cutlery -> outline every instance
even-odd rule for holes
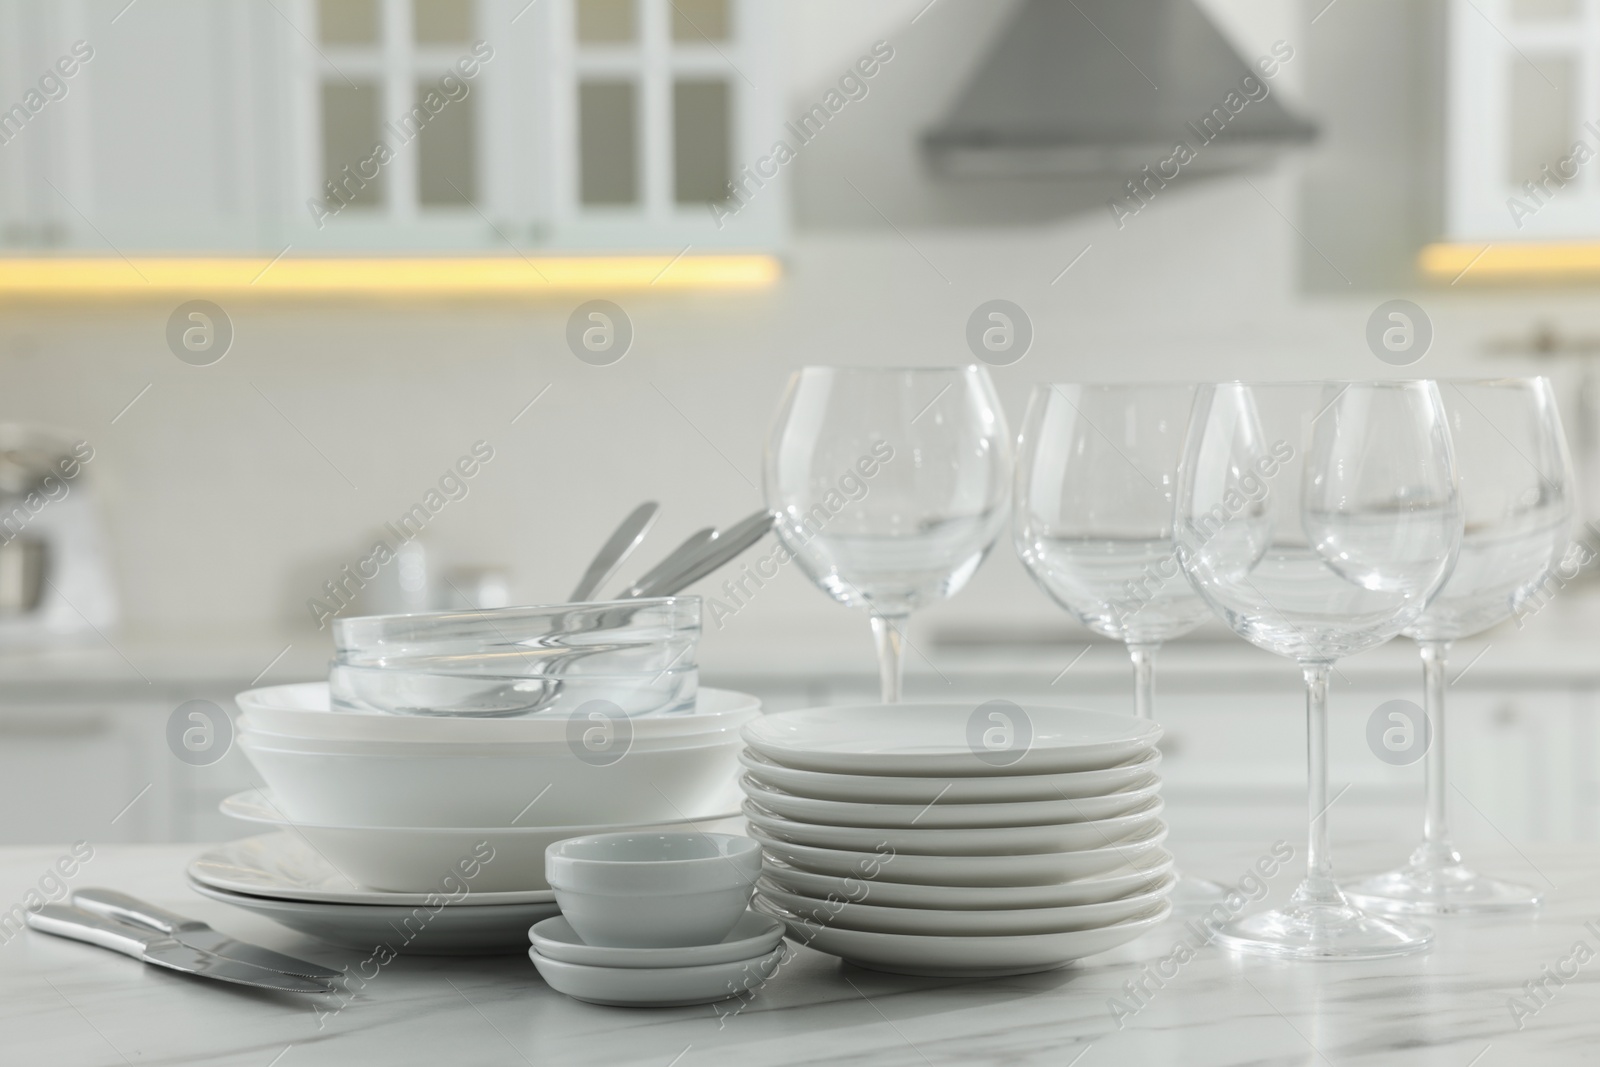
[[[154,965],[180,972],[242,985],[287,992],[322,994],[333,992],[331,985],[230,959],[186,945],[175,939],[135,925],[103,917],[76,907],[48,904],[26,915],[27,924],[36,930],[113,950]]]
[[[648,501],[639,506],[622,521],[592,561],[569,598],[571,602],[589,601],[598,589],[611,577],[647,534],[659,512],[659,503]]]
[[[341,977],[341,972],[226,936],[203,922],[174,913],[115,890],[99,888],[86,888],[73,893],[72,903],[81,909],[105,918],[146,927],[192,948],[251,965],[313,979],[327,980]]]
[[[680,591],[734,559],[756,543],[769,532],[775,521],[775,516],[768,511],[759,511],[719,534],[699,552],[680,564],[677,569],[665,572],[648,583],[642,582],[635,586],[637,596],[666,596]]]
[[[664,558],[619,595],[618,599],[627,599],[641,596],[641,590],[649,587],[659,578],[677,570],[683,565],[696,557],[710,544],[715,541],[718,535],[715,527],[706,527],[694,532]]]

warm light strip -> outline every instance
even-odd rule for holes
[[[124,297],[153,296],[277,296],[529,297],[557,293],[604,293],[622,290],[659,289],[753,288],[774,284],[782,272],[777,258],[763,254],[534,257],[428,257],[226,258],[166,257],[20,258],[0,257],[0,298],[105,295]]]
[[[1424,277],[1449,283],[1479,281],[1504,281],[1600,277],[1600,242],[1484,243],[1439,243],[1425,246],[1418,255],[1417,265]]]

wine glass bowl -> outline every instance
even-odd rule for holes
[[[1440,914],[1537,908],[1542,896],[1536,889],[1483,876],[1465,866],[1451,839],[1447,820],[1445,664],[1452,641],[1481,632],[1513,616],[1563,557],[1574,513],[1572,469],[1552,388],[1545,378],[1442,382],[1441,390],[1459,468],[1464,529],[1459,558],[1450,576],[1425,609],[1403,632],[1417,642],[1423,658],[1425,707],[1432,734],[1426,757],[1427,805],[1423,840],[1401,868],[1350,883],[1346,891],[1362,906],[1386,911]]]
[[[1306,877],[1286,907],[1243,917],[1220,928],[1218,940],[1240,951],[1297,959],[1367,959],[1419,951],[1432,941],[1429,931],[1364,913],[1346,899],[1333,879],[1327,832],[1327,689],[1329,673],[1337,659],[1381,644],[1417,621],[1454,566],[1461,545],[1462,515],[1450,438],[1438,389],[1431,381],[1251,385],[1228,383],[1200,387],[1189,430],[1174,508],[1180,560],[1199,594],[1241,636],[1257,646],[1299,662],[1307,686],[1309,843]]]
[[[812,581],[839,602],[870,612],[878,645],[884,701],[899,700],[903,629],[910,613],[960,591],[986,557],[1006,519],[1012,453],[1005,418],[986,372],[974,366],[932,368],[803,368],[790,379],[769,437],[764,460],[764,493],[781,542]]]

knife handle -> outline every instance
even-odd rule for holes
[[[73,892],[72,903],[80,909],[105,918],[147,926],[163,934],[170,935],[189,926],[198,925],[196,920],[171,912],[122,892],[105,888],[85,888]]]
[[[138,936],[135,930],[120,922],[102,917],[75,907],[47,903],[36,911],[26,913],[26,923],[34,929],[51,934],[92,944],[143,960],[148,940]]]

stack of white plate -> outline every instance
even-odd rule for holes
[[[703,687],[692,710],[667,716],[545,715],[509,719],[407,716],[332,710],[326,682],[262,688],[239,694],[239,746],[267,786],[228,798],[223,813],[265,827],[288,828],[349,882],[368,890],[410,894],[443,893],[450,884],[466,882],[473,893],[545,891],[544,850],[553,841],[605,831],[661,827],[702,828],[737,815],[740,727],[761,714],[757,697]]]
[[[783,921],[794,940],[864,967],[900,973],[945,976],[988,976],[1048,970],[1133,940],[1167,917],[1174,880],[1159,795],[1160,727],[1148,720],[1061,708],[1007,705],[998,710],[960,705],[901,704],[814,709],[764,717],[744,726],[744,814],[765,855],[754,907]]]

